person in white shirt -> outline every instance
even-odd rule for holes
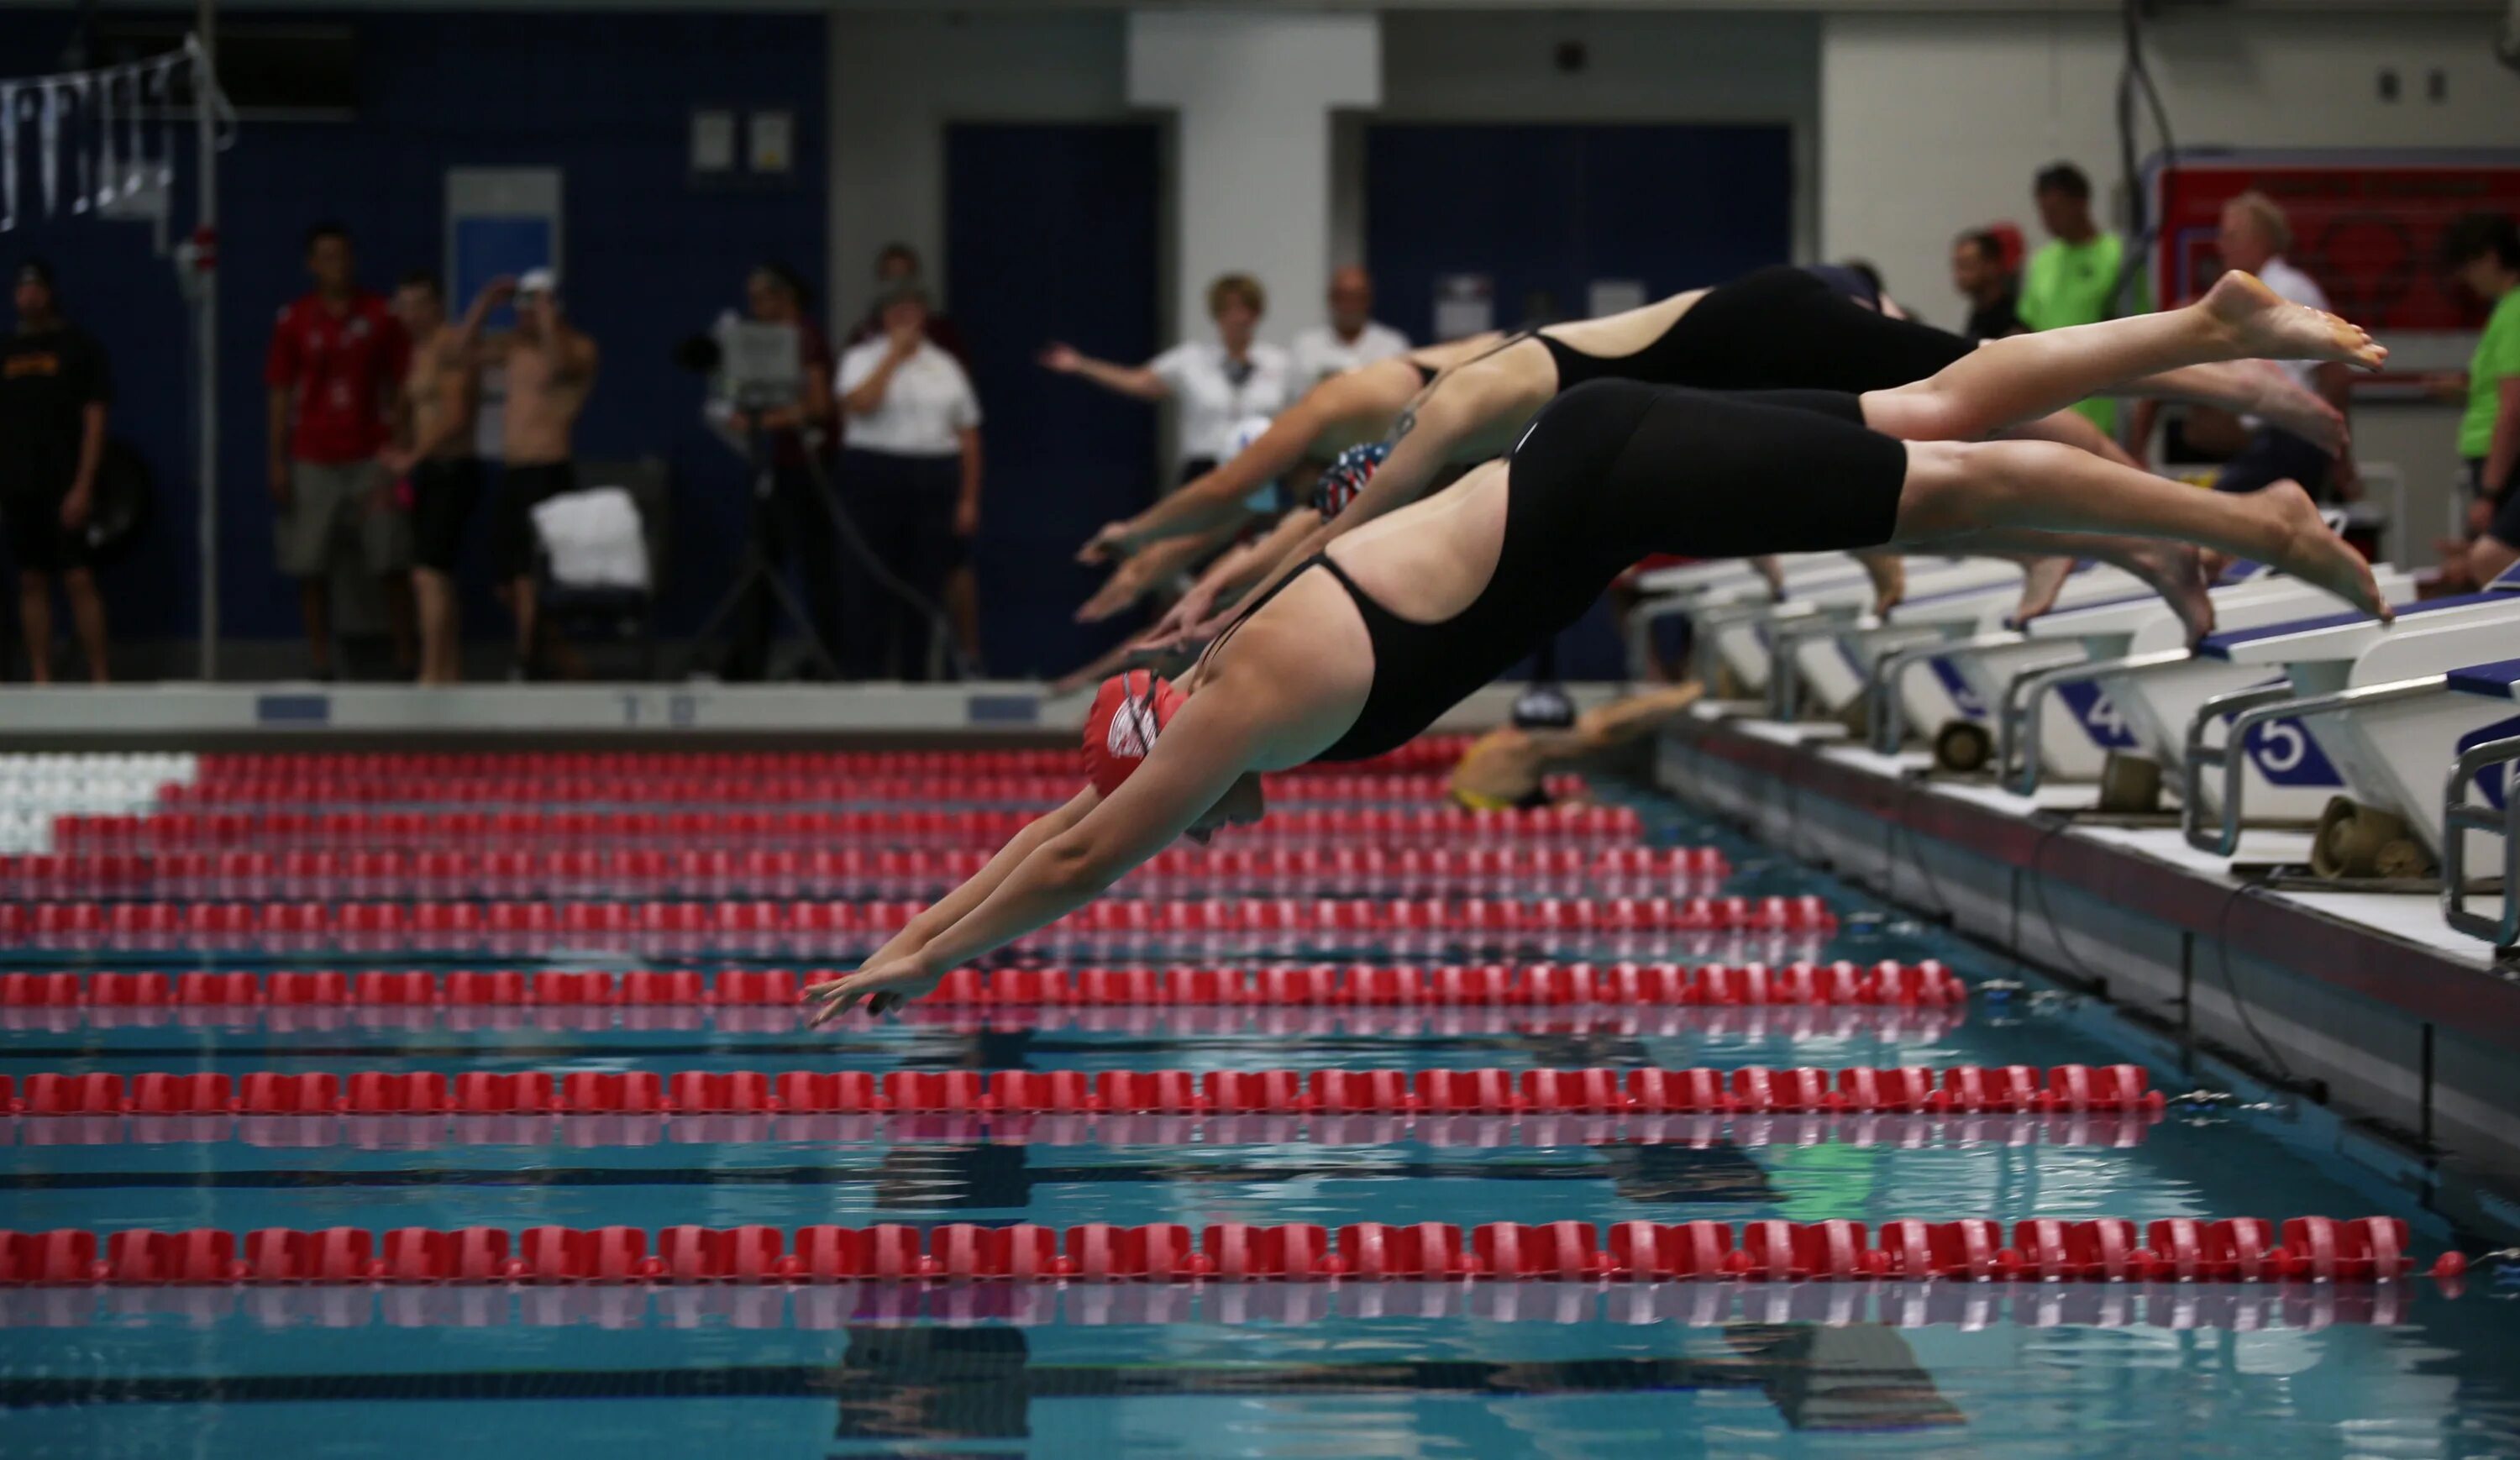
[[[2245,443],[2216,476],[2217,490],[2253,491],[2284,479],[2295,480],[2319,500],[2352,500],[2361,494],[2349,439],[2332,457],[2312,441],[2254,417],[2242,417],[2241,424],[2250,433]],[[2281,298],[2318,310],[2328,310],[2328,297],[2314,279],[2283,256],[2291,242],[2291,227],[2282,207],[2264,193],[2249,191],[2227,202],[2220,220],[2219,252],[2225,266],[2254,274]],[[2349,405],[2350,372],[2342,365],[2288,360],[2279,365],[2299,385],[2344,412]]]
[[[927,298],[914,284],[887,293],[879,308],[883,333],[843,352],[834,385],[846,422],[838,478],[844,501],[867,547],[879,564],[931,606],[944,596],[949,577],[967,562],[979,522],[982,463],[977,399],[963,366],[926,338]],[[853,677],[930,678],[939,646],[934,641],[935,616],[891,588],[857,572],[843,582],[843,671]]]
[[[1141,366],[1125,366],[1086,356],[1064,343],[1053,343],[1042,352],[1041,364],[1058,373],[1078,375],[1115,392],[1149,401],[1176,400],[1180,406],[1176,485],[1206,474],[1222,457],[1236,424],[1252,416],[1275,416],[1293,394],[1287,352],[1253,339],[1267,303],[1264,289],[1254,278],[1229,273],[1211,282],[1206,300],[1219,337],[1214,341],[1184,341]]]
[[[1327,296],[1330,322],[1299,332],[1291,347],[1293,388],[1300,393],[1329,377],[1407,352],[1412,345],[1404,333],[1371,319],[1373,292],[1371,276],[1364,268],[1351,265],[1333,271]]]

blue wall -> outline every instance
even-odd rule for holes
[[[1380,316],[1420,340],[1432,338],[1434,285],[1444,274],[1484,274],[1493,282],[1496,323],[1508,328],[1529,324],[1524,303],[1536,293],[1554,298],[1556,319],[1587,314],[1589,284],[1596,279],[1638,280],[1650,299],[1719,282],[1790,257],[1792,165],[1789,129],[1781,125],[1580,125],[1375,123],[1367,128],[1368,263],[1374,273]],[[1558,639],[1557,673],[1567,679],[1616,679],[1625,674],[1625,646],[1607,606],[1598,606]]]
[[[1157,201],[1161,195],[1157,129],[1151,123],[1077,124],[963,123],[947,128],[947,292],[970,348],[972,377],[982,404],[986,457],[985,509],[974,560],[984,590],[984,655],[993,673],[1057,676],[1089,662],[1145,619],[1134,613],[1098,626],[1075,623],[1073,612],[1102,582],[1107,570],[1075,565],[1072,555],[1101,525],[1143,510],[1155,496],[1154,411],[1080,381],[1052,376],[1036,362],[1042,344],[1059,339],[1100,357],[1135,361],[1156,353]]]
[[[695,624],[735,564],[742,529],[742,470],[698,425],[698,388],[669,364],[671,345],[740,300],[743,271],[763,255],[786,259],[820,287],[826,249],[824,127],[825,31],[820,18],[791,16],[387,14],[341,17],[357,32],[362,113],[351,122],[248,121],[222,164],[221,615],[228,635],[284,638],[298,632],[292,597],[271,568],[269,500],[264,490],[261,364],[273,313],[304,289],[299,243],[306,223],[325,216],[344,220],[358,238],[363,283],[383,292],[403,269],[441,264],[445,169],[454,166],[555,166],[564,171],[564,290],[570,314],[604,348],[604,371],[580,428],[580,453],[594,459],[658,453],[673,465],[679,493],[667,626]],[[123,636],[186,635],[196,627],[196,495],[190,470],[185,317],[168,264],[152,257],[142,226],[57,219],[0,241],[0,251],[39,251],[56,262],[75,317],[101,337],[112,356],[121,394],[114,427],[158,469],[160,518],[152,542],[109,583]],[[794,113],[794,168],[785,182],[704,187],[687,179],[689,110],[699,105],[787,107]],[[55,70],[72,18],[20,11],[0,23],[0,72]],[[191,219],[189,158],[176,219]],[[287,22],[257,11],[242,24]]]

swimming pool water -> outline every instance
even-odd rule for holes
[[[1868,1284],[1325,1284],[1100,1288],[0,1290],[0,1452],[10,1456],[733,1454],[767,1455],[1496,1455],[2479,1456],[2520,1454],[2520,1306],[2484,1272],[2454,1300],[2427,1281],[2339,1291]],[[5,1227],[158,1227],[976,1223],[1674,1220],[2404,1215],[2427,1255],[2454,1236],[2424,1205],[2416,1170],[2318,1110],[2292,1108],[1982,952],[1666,805],[1653,811],[1656,840],[1726,844],[1738,870],[1727,891],[1823,893],[1844,920],[1827,957],[1941,959],[1984,988],[1965,1010],[935,1010],[811,1034],[784,1011],[605,1010],[568,1027],[497,1011],[421,1011],[376,1021],[264,1011],[222,1024],[22,1017],[0,1030],[0,1071],[715,1070],[1425,1068],[2146,1063],[2161,1089],[2236,1091],[2225,1102],[2175,1102],[2166,1120],[2081,1129],[2010,1118],[1868,1123],[1778,1116],[1658,1127],[1607,1118],[1283,1123],[1146,1118],[1029,1128],[920,1118],[821,1125],[749,1118],[393,1129],[301,1145],[269,1128],[205,1139],[44,1145],[14,1121]]]

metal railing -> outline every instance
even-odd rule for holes
[[[1908,673],[1938,659],[2013,647],[2031,642],[2025,634],[2004,630],[1894,651],[1874,662],[1868,686],[1868,727],[1869,748],[1884,755],[1896,754],[1907,740],[1909,726],[1900,689]],[[2060,661],[2048,661],[2030,668],[2048,667]]]
[[[1789,621],[1779,617],[1772,631],[1770,647],[1772,665],[1767,690],[1767,718],[1781,723],[1793,723],[1801,715],[1803,677],[1795,665],[1795,657],[1805,640],[1831,636],[1855,626],[1867,611],[1857,606],[1815,605],[1812,613]]]
[[[2040,709],[2048,696],[2064,685],[2188,662],[2193,656],[2189,650],[2180,649],[2104,660],[2087,661],[2026,671],[2007,681],[1998,712],[1997,776],[2002,787],[2019,796],[2033,796],[2041,785],[2044,730]]]
[[[2296,696],[2289,682],[2254,687],[2208,699],[2191,720],[2186,733],[2182,768],[2182,831],[2188,844],[2207,853],[2228,856],[2235,853],[2241,837],[2247,735],[2256,725],[2286,719],[2305,719],[2358,708],[2417,699],[2447,692],[2447,675],[2434,675],[2317,696]],[[2209,766],[2222,771],[2219,825],[2209,830],[2204,824],[2204,777]],[[2216,719],[2229,716],[2229,728],[2221,745],[2207,745],[2206,738]]]
[[[2445,792],[2443,845],[2443,916],[2450,927],[2502,947],[2520,944],[2520,787],[2506,778],[2502,808],[2468,803],[2467,795],[2486,770],[2520,763],[2520,735],[2476,746],[2460,754],[2450,775]],[[2502,863],[2498,878],[2501,908],[2498,918],[2466,910],[2466,831],[2502,838]]]
[[[1827,611],[1822,605],[1801,600],[1762,600],[1754,603],[1718,605],[1693,615],[1693,671],[1701,683],[1713,684],[1721,661],[1716,644],[1725,631],[1765,618],[1779,627]],[[1771,662],[1772,681],[1776,666]]]

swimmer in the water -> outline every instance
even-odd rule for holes
[[[1701,697],[1701,687],[1693,682],[1669,686],[1580,712],[1562,689],[1552,684],[1536,684],[1517,697],[1508,724],[1481,736],[1465,751],[1449,777],[1448,793],[1457,803],[1472,810],[1536,809],[1555,803],[1547,782],[1551,771],[1637,741],[1681,715]]]
[[[809,989],[818,1024],[864,1003],[878,1013],[931,990],[942,977],[1077,910],[1186,832],[1198,839],[1263,815],[1260,774],[1314,761],[1355,761],[1393,750],[1582,616],[1615,575],[1650,552],[1716,558],[1891,546],[2010,551],[2035,538],[2048,551],[2100,557],[2143,575],[2199,626],[2212,616],[2196,559],[2199,545],[2270,564],[2385,619],[2390,612],[2364,560],[2334,533],[2297,486],[2242,495],[2205,493],[2048,441],[1904,442],[1863,426],[1870,399],[1820,391],[1719,393],[1603,379],[1556,396],[1505,459],[1477,467],[1453,487],[1349,532],[1262,598],[1208,652],[1192,694],[1141,669],[1106,681],[1084,726],[1090,785],[1019,833],[973,878],[921,914],[859,970]],[[2028,337],[2054,346],[2008,369],[1971,371],[1936,387],[1996,392],[1979,409],[2036,414],[2100,390],[2167,351],[2235,354],[2361,359],[2370,346],[2358,329],[2282,305],[2253,281],[2224,281],[2195,313],[2181,311]],[[2035,376],[2045,397],[2027,397],[2020,376]]]

